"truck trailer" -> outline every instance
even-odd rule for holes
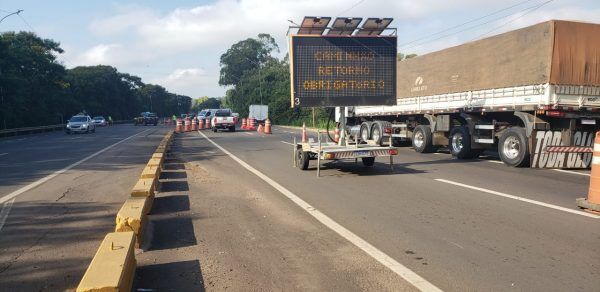
[[[586,168],[590,166],[592,153],[550,153],[545,150],[549,146],[592,146],[600,117],[600,24],[553,20],[402,61],[397,62],[396,106],[361,106],[347,109],[348,122],[353,124],[349,132],[363,140],[373,140],[382,145],[391,140],[394,145],[411,144],[415,151],[422,153],[434,152],[441,147],[447,147],[452,155],[459,159],[477,158],[485,149],[497,149],[501,160],[508,166],[530,166],[534,168]]]

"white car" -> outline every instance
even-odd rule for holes
[[[84,133],[95,132],[96,128],[95,124],[91,117],[87,115],[77,115],[69,119],[65,129],[66,134],[79,133]]]
[[[93,118],[93,123],[98,126],[106,126],[107,124],[107,123],[106,119],[102,116],[97,116]]]

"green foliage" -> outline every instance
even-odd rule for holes
[[[237,112],[243,117],[248,116],[249,104],[265,104],[269,106],[269,116],[272,122],[279,124],[300,125],[305,122],[308,126],[312,126],[312,109],[290,108],[290,84],[289,61],[287,55],[282,61],[272,56],[272,52],[279,50],[273,38],[267,34],[259,34],[257,39],[247,39],[234,44],[226,53],[221,56],[221,77],[220,84],[232,86],[227,90],[224,102],[224,107],[228,107]],[[325,109],[315,109],[315,124],[319,125],[325,123],[328,115]]]
[[[196,113],[202,110],[203,109],[213,109],[220,108],[221,106],[221,99],[210,97],[205,96],[193,100],[192,110],[191,111],[192,113]]]
[[[397,60],[400,61],[401,61],[412,58],[416,57],[419,55],[412,53],[414,54],[408,54],[398,53],[397,56]]]
[[[56,55],[63,52],[58,43],[52,40],[40,38],[31,32],[7,32],[0,34],[0,128],[12,128],[53,124],[61,123],[72,115],[84,110],[92,115],[112,116],[113,120],[131,119],[143,111],[154,111],[160,116],[169,116],[173,114],[187,113],[191,107],[191,98],[170,93],[161,86],[143,83],[139,77],[119,72],[114,67],[101,65],[76,67],[68,70],[56,60]]]

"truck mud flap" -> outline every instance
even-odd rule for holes
[[[572,132],[572,135],[559,131],[533,131],[531,136],[532,142],[531,164],[531,168],[556,168],[567,169],[572,168],[574,169],[587,168],[591,167],[592,153],[550,153],[546,152],[547,146],[558,146],[562,145],[569,146],[593,146],[594,136],[595,132],[583,131],[578,131]],[[568,139],[571,136],[571,141],[562,141]]]

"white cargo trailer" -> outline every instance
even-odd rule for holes
[[[551,21],[403,61],[397,63],[397,103],[392,106],[355,106],[348,115],[353,126],[349,131],[360,138],[384,144],[391,138],[394,145],[411,143],[416,152],[433,152],[446,145],[453,156],[462,159],[476,158],[486,149],[497,149],[502,162],[511,166],[529,166],[537,168],[588,168],[591,161],[592,153],[550,153],[546,151],[547,146],[591,146],[600,121],[600,25],[565,21]]]
[[[249,113],[248,117],[250,118],[254,118],[256,121],[260,122],[264,122],[268,117],[268,105],[250,105],[249,108]]]

